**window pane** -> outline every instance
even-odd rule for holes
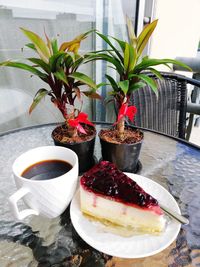
[[[125,17],[125,13],[135,21],[135,9],[136,1],[120,0],[110,1],[112,0],[84,0],[86,1],[76,0],[71,1],[65,0],[36,0],[32,1],[20,0],[0,0],[0,61],[11,59],[20,59],[34,56],[34,53],[23,46],[29,42],[19,28],[22,27],[37,33],[45,38],[44,30],[50,38],[57,37],[60,43],[71,40],[76,36],[91,29],[97,29],[105,34],[110,34],[122,38],[126,38]],[[29,107],[36,92],[41,88],[47,88],[48,86],[36,77],[31,75],[25,71],[13,68],[3,67],[0,70],[0,132],[14,128],[51,122],[64,121],[58,110],[53,105],[48,97],[38,105],[31,115],[28,114]],[[101,102],[97,103],[84,98],[83,111],[87,112],[92,119],[106,119],[104,112],[104,108]],[[85,65],[80,69],[98,82],[104,80],[105,70],[105,64],[99,62]],[[83,53],[104,47],[104,43],[93,34],[83,41],[79,53]],[[105,96],[105,87],[101,91],[102,95]]]

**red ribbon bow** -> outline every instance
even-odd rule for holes
[[[82,112],[81,111],[75,119],[69,119],[68,122],[71,127],[77,128],[78,131],[84,134],[87,134],[83,127],[82,127],[80,123],[88,124],[89,125],[94,126],[94,124],[87,119],[88,117],[88,115]]]
[[[122,104],[122,105],[119,110],[117,121],[118,122],[125,116],[127,116],[132,122],[134,118],[134,117],[137,112],[137,108],[134,106],[129,106],[129,108],[127,103],[126,103]]]

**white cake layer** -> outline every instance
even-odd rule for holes
[[[141,209],[126,205],[122,203],[114,201],[104,197],[98,196],[93,193],[83,189],[80,185],[80,192],[81,208],[82,212],[94,217],[100,220],[105,220],[110,222],[114,224],[120,225],[126,227],[130,227],[143,232],[160,232],[164,230],[165,224],[165,220],[163,215],[159,215],[151,211]]]

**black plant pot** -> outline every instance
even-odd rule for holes
[[[119,144],[111,143],[107,141],[103,140],[99,135],[101,145],[102,159],[105,160],[109,161],[115,164],[121,171],[128,172],[136,173],[138,170],[139,166],[139,157],[142,144],[142,140],[136,143],[128,144]]]
[[[55,145],[58,146],[63,146],[72,150],[77,154],[79,162],[79,175],[90,169],[96,162],[96,160],[94,156],[94,146],[95,144],[96,130],[94,136],[92,136],[90,140],[85,141],[77,143],[72,143],[60,142],[54,139],[53,131],[52,133],[52,137]]]

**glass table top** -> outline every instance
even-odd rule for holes
[[[37,146],[52,145],[51,132],[55,128],[55,124],[49,124],[17,130],[0,135],[0,249],[0,267],[9,266],[19,267],[28,266],[32,267],[61,266],[149,266],[153,267],[166,266],[198,266],[200,259],[200,190],[200,149],[186,142],[149,131],[144,130],[144,140],[142,146],[140,157],[141,168],[138,173],[157,182],[167,189],[174,197],[179,205],[182,215],[188,217],[190,221],[189,225],[182,226],[181,230],[176,240],[167,248],[161,252],[153,256],[139,259],[120,259],[103,254],[95,250],[88,245],[78,236],[71,223],[68,209],[59,217],[52,220],[38,216],[29,217],[22,222],[16,221],[10,210],[8,201],[8,197],[16,191],[14,180],[12,176],[12,164],[19,155],[28,150]],[[99,141],[97,135],[95,147],[95,155],[98,160],[101,158],[101,153]],[[106,123],[103,125],[97,124],[97,132],[103,127],[107,127]],[[23,207],[25,203],[19,203]]]

